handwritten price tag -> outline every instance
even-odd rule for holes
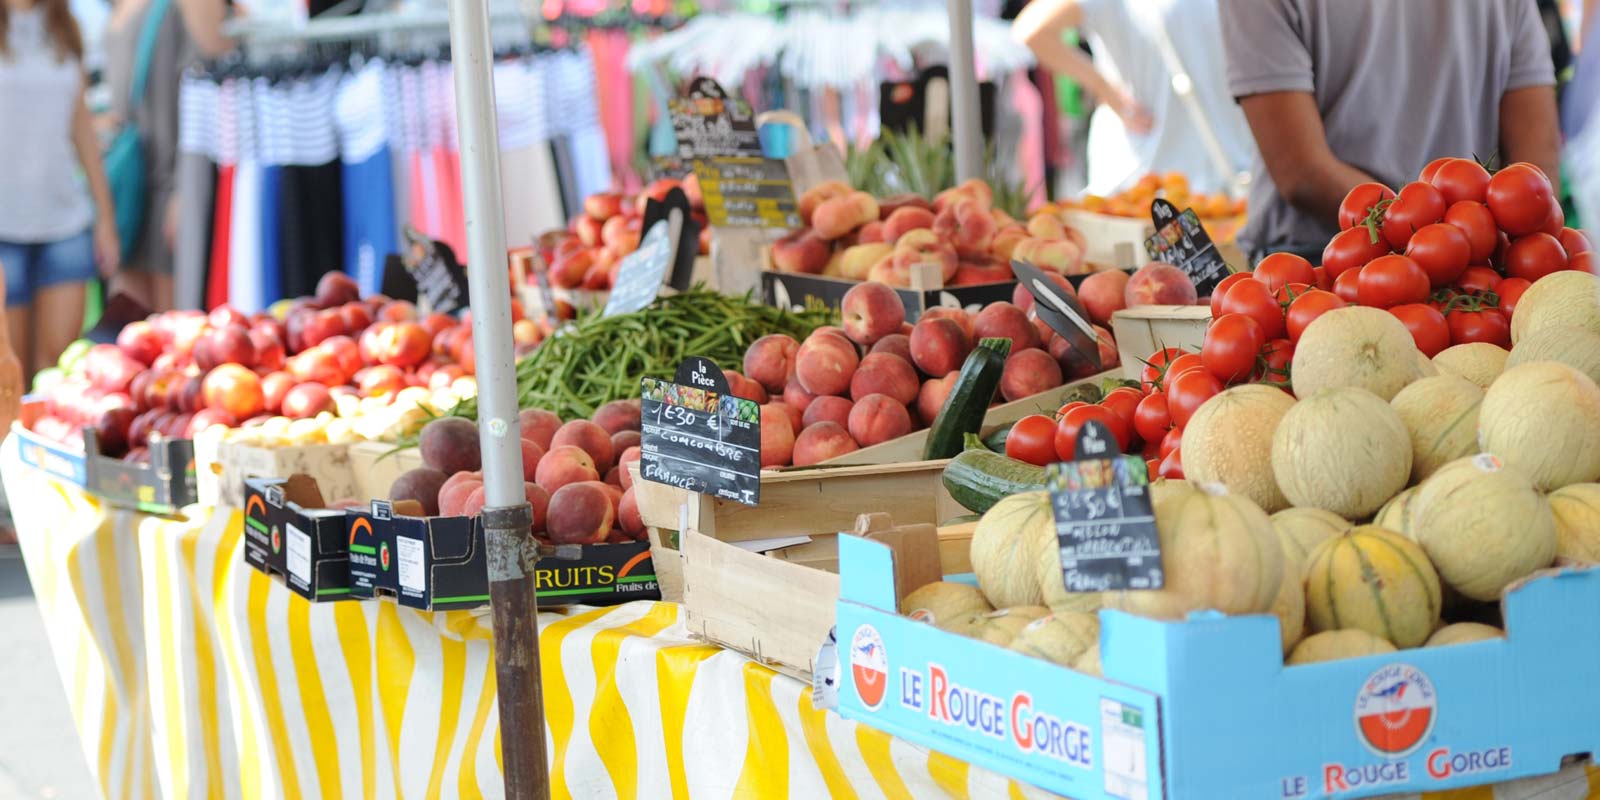
[[[641,383],[641,476],[648,480],[749,505],[758,504],[760,488],[760,408],[756,403],[732,395],[720,370],[706,358],[692,357],[679,367],[675,383],[645,377]]]
[[[1090,420],[1080,431],[1075,461],[1050,465],[1047,480],[1057,531],[1064,585],[1071,592],[1097,592],[1121,589],[1149,590],[1163,587],[1160,544],[1149,492],[1149,479],[1145,462],[1136,456],[1124,456],[1114,449],[1115,440],[1103,424]]]

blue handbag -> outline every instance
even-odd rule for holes
[[[137,245],[148,211],[147,173],[140,129],[132,119],[125,121],[102,157],[116,219],[116,226],[122,252],[125,256]],[[171,5],[171,0],[152,0],[136,48],[130,108],[142,101],[160,27]]]

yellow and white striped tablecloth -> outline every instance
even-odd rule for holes
[[[102,507],[88,495],[24,466],[9,443],[0,462],[25,557],[91,771],[106,798],[317,798],[500,797],[502,793],[491,640],[486,617],[472,612],[423,613],[382,602],[311,604],[242,562],[242,514],[193,507],[187,519],[163,519]],[[640,602],[612,608],[541,614],[541,646],[554,798],[1013,798],[1047,794],[813,707],[808,687],[732,652],[691,640],[673,604]],[[1454,800],[1570,800],[1599,795],[1600,774],[1577,769],[1536,781],[1426,796]]]

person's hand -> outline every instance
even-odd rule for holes
[[[9,431],[12,423],[19,415],[22,396],[25,390],[24,378],[19,360],[8,344],[0,346],[0,436]]]
[[[1154,121],[1152,115],[1125,89],[1119,88],[1115,95],[1107,100],[1108,104],[1123,122],[1125,127],[1129,133],[1141,135],[1149,133],[1153,128]]]
[[[121,245],[114,218],[109,215],[101,215],[94,224],[93,233],[95,256],[101,277],[109,278],[117,272],[121,264]]]

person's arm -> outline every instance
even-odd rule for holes
[[[1508,91],[1501,97],[1499,141],[1503,163],[1529,162],[1539,167],[1554,181],[1558,181],[1561,140],[1557,105],[1554,88],[1546,86],[1534,86]]]
[[[177,0],[177,5],[187,32],[202,57],[214,58],[233,50],[234,41],[224,34],[222,28],[227,15],[226,4],[221,0]]]
[[[80,91],[72,123],[72,139],[76,154],[87,180],[95,209],[93,232],[96,260],[102,276],[108,277],[116,272],[121,262],[120,241],[117,233],[115,213],[104,168],[100,143],[83,91]]]
[[[1012,34],[1014,39],[1027,47],[1034,53],[1040,64],[1054,73],[1068,77],[1088,90],[1093,96],[1113,109],[1133,133],[1147,133],[1154,123],[1149,114],[1125,88],[1111,81],[1095,67],[1091,59],[1079,48],[1067,45],[1063,38],[1066,31],[1080,26],[1083,21],[1083,10],[1078,0],[1031,0],[1013,21]]]
[[[1332,226],[1336,226],[1339,205],[1349,190],[1358,184],[1376,180],[1365,172],[1340,160],[1329,147],[1321,117],[1312,95],[1306,92],[1282,91],[1250,95],[1239,99],[1265,165],[1280,195],[1295,208]]]
[[[9,430],[12,422],[19,416],[21,399],[26,389],[24,376],[20,361],[9,338],[9,328],[5,313],[5,289],[4,282],[0,280],[0,435]],[[4,265],[0,265],[1,272]]]

